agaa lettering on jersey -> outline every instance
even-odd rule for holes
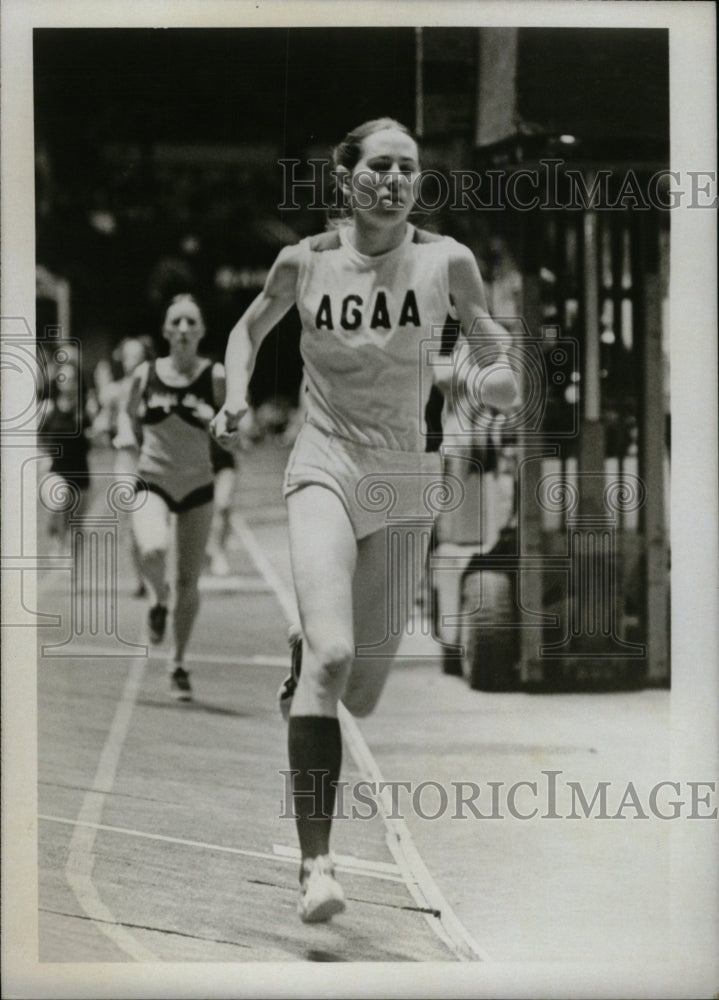
[[[315,319],[315,328],[320,329],[334,330],[336,325],[345,330],[356,330],[363,326],[373,329],[390,329],[410,325],[419,327],[421,323],[415,291],[408,289],[396,320],[392,315],[385,290],[378,289],[370,303],[365,303],[362,296],[358,294],[349,294],[343,297],[341,301],[333,301],[330,295],[326,293],[322,295]]]

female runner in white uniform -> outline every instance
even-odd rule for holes
[[[432,377],[426,351],[453,305],[464,332],[496,345],[494,356],[483,354],[488,367],[481,380],[483,403],[502,409],[514,405],[517,387],[501,348],[508,335],[489,318],[482,283],[474,255],[454,239],[421,232],[408,221],[419,166],[417,145],[406,128],[391,119],[378,119],[356,128],[334,151],[335,169],[348,212],[343,225],[280,251],[262,291],[231,331],[226,352],[227,398],[211,427],[220,443],[231,441],[247,404],[246,389],[261,340],[295,303],[302,319],[301,351],[305,367],[307,416],[288,463],[285,481],[293,577],[301,620],[302,668],[289,710],[288,743],[290,769],[296,771],[293,793],[301,855],[299,914],[304,921],[326,921],[346,905],[328,853],[335,787],[341,764],[341,735],[336,713],[339,699],[356,715],[368,715],[379,698],[400,633],[388,628],[394,582],[388,570],[386,505],[373,503],[372,484],[394,491],[393,523],[428,514],[423,499],[429,476],[441,481],[439,456],[426,450],[432,435],[423,423]],[[359,646],[382,642],[382,656],[355,655]],[[317,770],[327,772],[325,781],[315,781]]]
[[[213,514],[213,469],[211,460],[209,422],[224,398],[224,368],[198,355],[198,346],[206,330],[199,305],[190,294],[174,296],[166,311],[162,333],[169,343],[169,356],[139,365],[134,375],[126,409],[119,416],[115,447],[126,447],[135,441],[132,426],[141,406],[143,435],[138,464],[138,491],[145,493],[145,501],[133,514],[133,528],[140,553],[142,573],[152,594],[147,626],[151,643],[159,643],[164,635],[168,610],[169,588],[166,578],[170,514],[176,515],[176,580],[172,621],[173,646],[168,665],[171,694],[179,700],[191,700],[191,684],[183,657],[200,604],[198,583]]]

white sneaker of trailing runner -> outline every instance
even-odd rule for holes
[[[189,672],[183,666],[177,664],[169,675],[170,694],[175,699],[181,701],[192,701],[192,691]]]
[[[325,855],[309,859],[303,859],[300,878],[300,897],[297,909],[302,921],[308,923],[323,922],[328,921],[331,917],[344,911],[346,904],[343,890],[334,877],[334,867],[329,856]]]
[[[226,577],[231,575],[231,568],[226,556],[223,552],[216,552],[211,559],[210,571],[213,576],[220,577]]]

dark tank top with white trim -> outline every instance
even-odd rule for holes
[[[215,411],[212,374],[212,363],[208,363],[191,383],[182,387],[172,386],[161,380],[154,361],[149,364],[148,376],[143,395],[144,412],[142,417],[143,439],[137,471],[143,478],[162,486],[168,494],[178,501],[196,489],[212,483],[213,479],[208,423]]]

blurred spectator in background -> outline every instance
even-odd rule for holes
[[[53,551],[64,551],[71,517],[76,521],[81,519],[86,511],[90,477],[88,458],[90,447],[88,432],[90,424],[76,354],[56,352],[67,358],[64,363],[48,368],[44,407],[38,437],[40,447],[48,453],[50,477],[41,483],[40,493],[41,505],[50,513],[47,528]]]
[[[112,352],[112,366],[119,376],[98,388],[100,409],[93,423],[93,435],[104,437],[109,442],[113,442],[118,432],[118,419],[120,412],[126,408],[129,398],[133,373],[142,362],[150,360],[154,355],[151,338],[147,336],[130,336],[123,339]],[[142,436],[140,420],[142,413],[138,413],[135,429],[136,443],[127,442],[114,450],[113,470],[120,477],[132,478],[136,476],[139,451]],[[135,597],[143,597],[147,594],[141,571],[140,555],[132,526],[132,518],[126,517],[122,526],[122,535],[127,541],[133,573],[135,578],[132,592]],[[103,381],[96,375],[96,383]]]

